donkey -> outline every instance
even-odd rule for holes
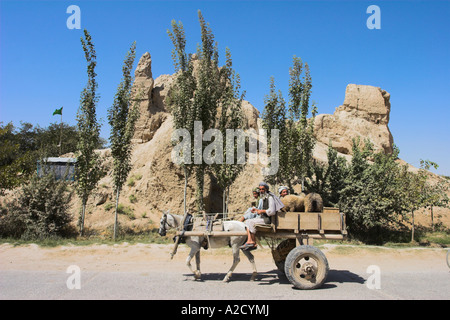
[[[239,247],[246,241],[247,236],[221,236],[219,237],[210,237],[209,244],[211,248],[218,248],[230,245],[232,247],[233,259],[233,263],[222,282],[228,282],[233,272],[240,261]],[[202,236],[185,236],[186,243],[191,249],[189,254],[186,260],[186,264],[194,275],[196,280],[201,278],[200,265],[200,249],[205,238]],[[174,214],[164,213],[160,221],[159,235],[166,236],[166,230],[181,227],[183,216]],[[224,231],[246,231],[246,227],[245,224],[239,221],[224,221]],[[254,257],[250,251],[242,250],[252,265],[253,271],[250,281],[254,281],[257,275],[257,272]],[[191,265],[191,261],[195,255],[196,261],[196,267],[195,271]]]

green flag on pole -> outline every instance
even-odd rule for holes
[[[62,115],[62,111],[63,107],[59,108],[61,109],[56,109],[53,113],[53,115],[58,115],[56,114]]]

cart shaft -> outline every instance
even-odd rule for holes
[[[276,238],[290,239],[305,238],[318,239],[341,240],[345,239],[345,235],[341,234],[327,234],[305,233],[283,232],[269,233],[271,232],[258,232],[257,236]],[[190,236],[198,236],[219,237],[242,236],[247,236],[247,232],[243,231],[236,231],[232,232],[222,231],[213,231],[209,232],[203,231],[185,231],[184,233],[180,232],[177,232],[177,235]]]

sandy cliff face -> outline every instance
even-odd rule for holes
[[[393,149],[393,138],[388,126],[390,110],[390,94],[380,88],[364,85],[349,84],[346,89],[345,99],[342,105],[337,108],[333,115],[325,114],[316,115],[314,130],[317,140],[327,145],[331,144],[337,151],[346,154],[352,154],[352,139],[360,136],[362,144],[367,137],[374,145],[375,150],[387,153],[392,153]]]
[[[380,88],[364,85],[349,84],[346,89],[345,99],[342,105],[336,108],[335,114],[320,114],[316,116],[314,130],[318,142],[327,146],[331,143],[336,150],[344,154],[352,154],[352,139],[360,136],[362,144],[367,137],[374,144],[374,148],[390,154],[393,150],[393,138],[388,126],[390,111],[390,94]],[[135,98],[139,104],[141,114],[136,126],[136,131],[133,143],[144,143],[150,141],[163,122],[167,120],[170,113],[167,108],[165,100],[176,75],[161,75],[155,81],[152,76],[151,65],[151,58],[149,53],[145,53],[141,58],[135,72],[135,79],[133,91]],[[246,122],[250,128],[258,129],[259,112],[247,101],[243,101],[243,106]]]
[[[141,58],[135,71],[135,78],[132,91],[134,99],[139,104],[140,116],[136,124],[136,129],[133,141],[135,143],[143,143],[151,140],[156,131],[166,119],[168,114],[165,108],[164,102],[163,102],[172,78],[171,76],[162,76],[155,80],[153,79],[151,67],[151,56],[147,51]]]

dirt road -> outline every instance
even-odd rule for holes
[[[256,296],[258,300],[353,299],[437,299],[446,300],[450,298],[450,270],[445,263],[446,249],[435,248],[391,249],[379,247],[360,247],[327,245],[320,247],[329,260],[330,270],[326,283],[320,289],[311,291],[296,290],[276,268],[272,260],[269,248],[260,248],[254,252],[259,274],[255,282],[249,282],[252,267],[243,254],[230,283],[223,283],[222,280],[231,264],[231,249],[227,248],[202,251],[202,279],[196,282],[185,264],[188,249],[185,245],[181,245],[174,259],[170,260],[172,245],[138,244],[75,246],[65,246],[54,248],[41,248],[36,245],[14,247],[3,243],[0,247],[0,299],[133,299],[234,300],[249,299]],[[78,281],[79,289],[74,286]],[[80,278],[73,278],[77,273]]]

